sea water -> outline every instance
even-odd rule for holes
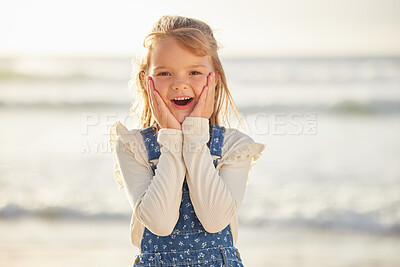
[[[280,225],[338,228],[395,233],[400,233],[400,58],[223,58],[229,88],[242,116],[247,133],[256,141],[267,145],[263,154],[250,171],[246,193],[239,214],[240,224],[255,226]],[[114,162],[108,141],[110,126],[119,119],[129,128],[137,127],[137,117],[129,115],[129,109],[136,89],[128,86],[132,68],[130,57],[97,59],[61,58],[0,59],[0,218],[35,217],[86,220],[129,219],[131,209],[124,193],[113,179]],[[232,121],[231,127],[239,127],[238,121]]]

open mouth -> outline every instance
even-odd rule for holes
[[[175,99],[171,100],[177,105],[180,106],[184,106],[190,103],[193,99],[194,98],[186,98],[184,99]]]

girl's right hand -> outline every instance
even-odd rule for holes
[[[181,125],[175,117],[168,108],[158,92],[154,87],[154,83],[151,76],[147,76],[147,92],[149,100],[152,113],[160,129],[163,128],[170,128],[174,129],[181,130]]]

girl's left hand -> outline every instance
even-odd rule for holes
[[[205,87],[204,87],[197,103],[193,110],[190,114],[189,117],[201,117],[209,119],[210,118],[212,114],[214,109],[215,87],[216,85],[215,72],[211,72],[207,77],[207,83]]]

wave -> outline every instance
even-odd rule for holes
[[[373,100],[365,103],[349,100],[345,100],[332,104],[307,104],[303,103],[285,104],[279,104],[249,105],[238,105],[239,111],[249,115],[252,114],[270,112],[322,112],[338,114],[357,114],[364,115],[400,113],[400,100]],[[0,99],[0,108],[27,109],[93,109],[100,109],[107,108],[119,109],[124,108],[129,109],[131,104],[127,102],[94,101],[70,102],[63,101],[57,102],[44,101],[32,102],[21,102],[1,101]]]
[[[131,215],[127,214],[105,212],[97,212],[89,213],[81,210],[65,207],[56,206],[48,207],[37,209],[28,209],[16,204],[8,204],[0,209],[0,219],[5,219],[27,217],[36,217],[48,219],[95,219],[99,220],[116,219],[129,219]]]
[[[99,108],[103,107],[106,108],[111,107],[109,108],[114,108],[129,107],[130,103],[123,102],[97,101],[86,101],[78,102],[58,101],[60,102],[52,101],[47,101],[27,102],[23,102],[1,101],[0,99],[0,108],[8,108],[23,109],[27,108],[38,109],[48,108],[65,109],[71,109],[80,108],[84,109]]]
[[[287,105],[273,104],[261,106],[245,106],[243,107],[239,106],[239,110],[243,112],[251,114],[265,112],[319,112],[349,115],[353,114],[366,115],[394,113],[400,113],[400,101],[386,101],[374,100],[370,102],[365,103],[348,100],[344,100],[333,104],[289,104]]]
[[[253,217],[239,214],[239,221],[241,225],[253,227],[276,226],[286,226],[293,227],[302,226],[318,228],[342,229],[380,233],[400,234],[400,222],[396,221],[392,222],[382,221],[379,211],[372,213],[364,214],[349,210],[347,211],[337,212],[336,216],[332,215],[328,218],[325,216],[318,216],[306,218],[294,214],[290,217],[283,219]],[[122,220],[129,221],[130,217],[129,213],[94,212],[90,213],[79,210],[66,207],[49,207],[31,210],[27,209],[15,204],[9,204],[0,209],[0,219],[7,219],[33,217],[48,219],[62,219],[85,220]]]
[[[381,214],[377,211],[373,213],[365,214],[359,213],[355,211],[348,210],[346,211],[337,212],[337,214],[331,214],[328,219],[324,216],[304,217],[294,214],[291,217],[282,219],[270,218],[257,218],[249,219],[244,216],[239,217],[240,224],[254,227],[271,226],[286,226],[293,227],[302,226],[315,228],[336,229],[344,229],[360,231],[365,231],[377,233],[381,233],[400,234],[400,221],[383,222]]]

